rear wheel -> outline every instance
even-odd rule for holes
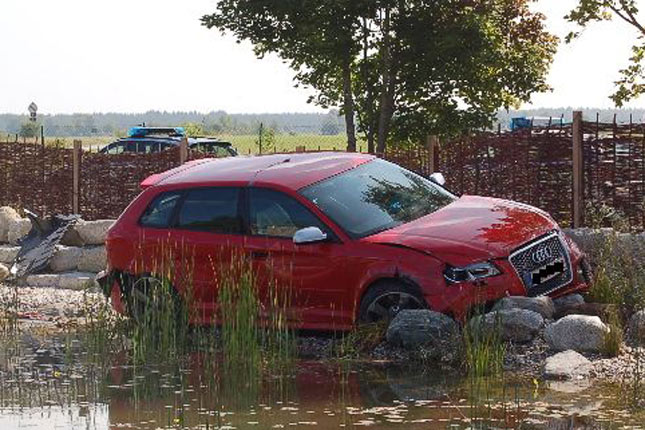
[[[359,323],[374,323],[392,320],[401,310],[408,309],[423,309],[427,307],[423,298],[417,289],[399,281],[383,281],[371,287],[365,294],[361,302],[359,313]]]

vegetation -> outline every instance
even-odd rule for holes
[[[501,322],[497,320],[493,329],[489,325],[484,322],[485,315],[481,314],[470,319],[470,322],[464,325],[463,334],[463,358],[469,374],[472,378],[478,378],[486,376],[493,376],[500,375],[503,371],[503,366],[506,350],[506,346],[501,337],[501,330],[500,326]]]
[[[334,0],[318,1],[259,1],[219,0],[217,11],[202,18],[204,26],[231,33],[241,40],[251,41],[259,58],[270,52],[278,53],[295,70],[297,83],[317,90],[311,101],[321,106],[338,108],[344,114],[348,149],[355,150],[356,130],[364,134],[369,149],[382,153],[389,139],[418,141],[427,134],[450,134],[469,128],[490,126],[499,107],[509,108],[523,101],[528,101],[531,93],[547,89],[545,78],[556,47],[556,38],[544,30],[542,15],[531,12],[527,1],[489,0],[464,3],[460,0],[415,2]]]
[[[620,78],[615,82],[616,90],[610,97],[619,108],[629,101],[642,95],[645,91],[645,43],[644,39],[645,33],[645,23],[638,18],[639,11],[638,2],[634,0],[579,0],[577,5],[566,17],[569,21],[578,25],[583,28],[594,22],[611,20],[617,18],[624,24],[628,25],[638,33],[637,39],[632,47],[632,55],[629,59],[630,64],[626,68],[619,70]],[[569,42],[581,35],[581,31],[573,31],[565,38]]]

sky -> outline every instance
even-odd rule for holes
[[[233,113],[290,112],[319,112],[320,108],[306,103],[310,91],[294,87],[293,72],[276,55],[257,60],[249,43],[236,43],[235,39],[200,25],[199,17],[215,10],[216,0],[55,0],[0,0],[0,113],[26,113],[29,102],[36,102],[41,113],[139,112],[154,110],[207,112],[221,110]],[[619,69],[627,64],[635,33],[624,24],[616,22],[595,24],[584,32],[583,36],[570,45],[561,44],[548,78],[553,92],[533,95],[532,103],[522,107],[613,107],[609,98]],[[539,0],[533,7],[546,15],[548,30],[563,38],[573,27],[562,18],[575,4],[575,0]],[[627,106],[645,108],[645,96]]]

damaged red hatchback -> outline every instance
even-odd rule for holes
[[[475,305],[490,303],[506,295],[557,296],[588,288],[588,271],[583,255],[546,212],[526,205],[500,199],[453,195],[436,178],[428,179],[370,155],[346,153],[309,153],[192,161],[176,169],[148,178],[142,184],[144,191],[133,201],[110,230],[107,238],[108,270],[101,283],[117,309],[130,313],[133,294],[145,298],[150,278],[159,277],[158,263],[169,255],[176,270],[169,280],[180,299],[186,295],[185,267],[190,267],[191,308],[195,324],[216,322],[219,271],[230,264],[235,255],[247,256],[255,272],[261,298],[270,281],[292,299],[286,313],[295,329],[350,330],[357,321],[378,321],[406,308],[428,308],[461,318]]]

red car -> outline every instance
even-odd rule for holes
[[[375,321],[391,317],[404,308],[428,308],[461,318],[475,305],[490,303],[506,295],[557,296],[588,288],[588,271],[583,255],[546,212],[526,205],[505,200],[472,196],[454,196],[435,177],[428,179],[370,155],[350,153],[307,153],[197,160],[161,174],[151,176],[142,183],[143,192],[127,207],[107,236],[108,270],[101,283],[117,309],[128,313],[132,295],[146,296],[146,289],[141,290],[159,270],[159,261],[170,258],[175,271],[169,280],[182,298],[187,291],[185,267],[190,267],[192,304],[196,309],[193,324],[216,322],[219,271],[239,254],[248,257],[254,269],[260,293],[267,291],[269,278],[292,299],[286,314],[295,328],[348,331],[358,321]]]

